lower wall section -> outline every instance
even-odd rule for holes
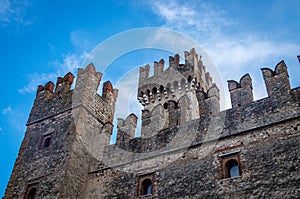
[[[300,135],[297,120],[275,125],[249,132],[239,136],[235,136],[220,140],[216,144],[213,150],[206,156],[201,158],[194,155],[185,155],[181,156],[175,161],[164,167],[143,169],[139,172],[133,173],[126,172],[117,167],[113,168],[106,168],[90,173],[86,198],[160,198],[164,199],[169,198],[297,198],[300,194],[299,186],[300,182]],[[231,156],[237,159],[239,170],[240,168],[240,176],[231,178],[225,175],[222,161],[227,160]],[[139,196],[142,190],[140,179],[144,179],[146,175],[153,176],[152,195],[143,196]],[[197,146],[189,149],[190,154],[196,154]]]

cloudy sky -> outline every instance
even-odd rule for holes
[[[148,46],[144,43],[127,51],[125,47],[132,45],[141,35],[134,37],[128,37],[120,41],[115,38],[133,29],[149,27],[159,28],[174,31],[181,35],[198,43],[207,53],[221,77],[222,81],[220,87],[227,88],[226,80],[231,79],[238,81],[244,74],[248,73],[252,76],[255,99],[266,97],[265,89],[261,74],[260,68],[267,67],[273,69],[278,62],[283,60],[287,63],[292,87],[300,86],[300,66],[296,58],[300,51],[300,14],[299,10],[300,4],[298,0],[290,0],[240,1],[236,0],[228,1],[174,0],[166,1],[146,0],[142,1],[134,0],[129,1],[113,0],[106,3],[99,1],[58,1],[0,0],[0,50],[1,54],[0,105],[0,144],[1,148],[0,197],[4,192],[5,188],[26,129],[25,125],[34,99],[37,86],[52,80],[55,84],[57,76],[62,76],[69,71],[76,75],[78,67],[83,67],[86,61],[95,58],[105,60],[112,54],[112,59],[105,65],[96,65],[97,69],[104,73],[102,82],[110,79],[115,86],[120,90],[119,100],[128,104],[125,108],[118,103],[117,117],[125,117],[130,111],[137,111],[141,107],[134,102],[138,67],[163,58],[167,61],[168,56],[188,50],[163,45],[181,44],[172,34],[160,41],[162,47]],[[228,93],[224,97],[224,108],[230,108]],[[111,52],[110,46],[117,44],[118,51]],[[160,36],[149,38],[153,43]],[[101,49],[100,53],[94,53],[96,49]]]

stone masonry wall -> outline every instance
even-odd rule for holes
[[[70,143],[72,142],[73,136],[72,130],[69,127],[72,121],[71,111],[68,111],[61,114],[42,121],[42,122],[29,125],[26,132],[25,137],[22,143],[18,157],[15,163],[14,169],[9,182],[4,198],[24,198],[24,197],[28,184],[38,183],[39,191],[37,193],[37,197],[42,198],[49,198],[58,197],[63,176],[65,175],[66,165],[65,159],[70,155]],[[44,148],[42,145],[43,137],[50,135],[51,137],[51,142],[49,147]]]
[[[196,146],[189,149],[184,156],[178,156],[178,159],[165,167],[158,167],[151,170],[145,168],[141,170],[141,174],[137,173],[124,172],[123,167],[105,168],[89,174],[89,186],[87,198],[121,198],[138,198],[137,193],[138,188],[137,183],[139,175],[155,172],[156,180],[156,195],[150,196],[144,196],[139,198],[296,198],[300,193],[298,186],[300,179],[298,174],[300,170],[300,144],[300,126],[299,117],[295,119],[266,127],[261,128],[242,134],[233,136],[219,140],[209,154],[203,157],[201,155],[201,145]],[[220,176],[221,163],[220,162],[220,155],[233,151],[238,151],[240,156],[241,166],[241,177],[223,179]],[[166,156],[154,157],[157,159],[166,159]],[[148,158],[147,162],[152,162]]]

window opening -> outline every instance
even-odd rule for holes
[[[28,193],[27,197],[25,198],[30,199],[34,199],[36,194],[36,188],[34,188],[30,189],[30,191]]]
[[[44,141],[43,148],[48,148],[50,146],[51,138],[52,137],[47,137]]]
[[[240,176],[239,171],[239,169],[238,162],[235,160],[232,159],[230,160],[226,163],[227,175],[228,178],[236,177]]]
[[[25,197],[25,199],[34,199],[38,198],[36,197],[37,193],[36,195],[37,191],[37,183],[32,184],[28,185]]]
[[[140,195],[152,195],[152,181],[149,179],[145,179],[142,183],[142,194]]]

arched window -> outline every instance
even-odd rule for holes
[[[152,195],[152,181],[150,179],[146,179],[142,182],[141,191],[142,191],[141,195]]]
[[[52,137],[46,137],[44,140],[43,144],[43,148],[48,148],[50,146],[51,138]]]
[[[32,188],[28,191],[28,192],[26,196],[26,199],[35,199],[37,189],[34,187]]]
[[[47,134],[49,135],[44,135],[41,139],[39,147],[41,149],[45,149],[49,147],[51,143],[52,139],[52,135],[50,134],[51,135]]]
[[[152,93],[155,94],[157,93],[157,88],[155,86],[152,90]]]
[[[233,159],[231,159],[226,162],[227,177],[230,178],[240,176],[239,167],[239,166],[237,161]]]

